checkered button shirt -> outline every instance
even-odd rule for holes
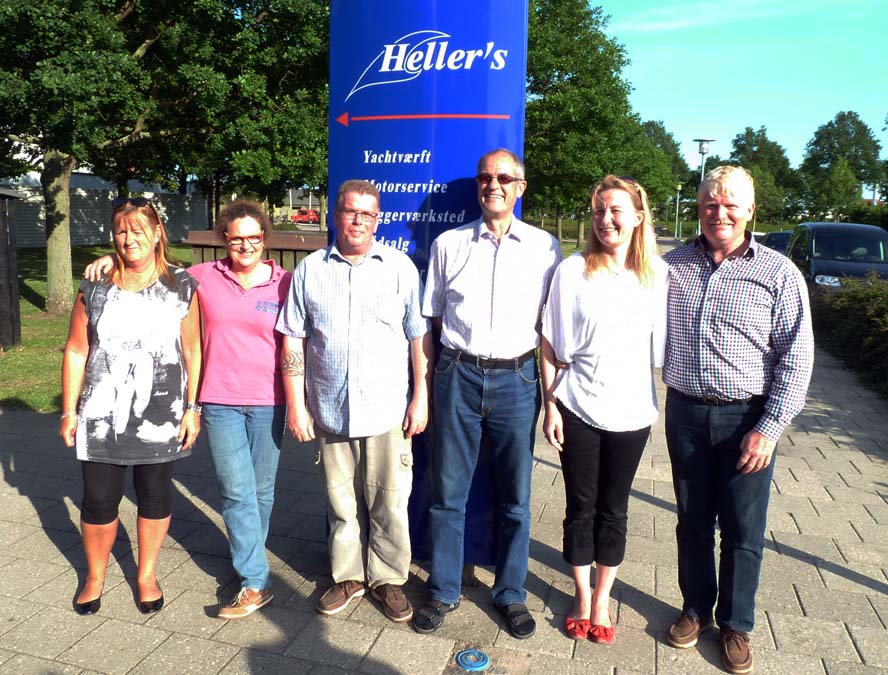
[[[769,439],[778,440],[784,429],[803,408],[813,365],[813,337],[807,289],[802,276],[788,258],[753,241],[743,255],[716,264],[699,239],[691,244],[674,249],[663,257],[670,266],[666,352],[663,374],[665,384],[695,398],[712,397],[722,400],[744,399],[757,395],[767,395],[765,411],[755,428]]]

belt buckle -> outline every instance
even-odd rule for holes
[[[705,395],[700,398],[705,404],[710,405],[721,405],[722,403],[720,400],[713,396]]]

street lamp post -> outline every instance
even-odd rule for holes
[[[701,162],[700,175],[701,185],[705,174],[705,160],[706,156],[709,152],[709,144],[716,139],[698,138],[693,141],[698,143],[698,149],[701,156]],[[701,226],[699,218],[698,219],[697,236],[699,236],[701,231]]]
[[[679,222],[680,204],[680,193],[682,186],[679,182],[676,189],[675,210],[675,226],[674,235],[676,239],[681,240],[681,234]]]

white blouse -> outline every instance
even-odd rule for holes
[[[627,271],[616,274],[603,270],[588,278],[584,277],[585,261],[579,253],[560,263],[553,278],[543,320],[543,334],[553,347],[557,359],[570,365],[557,371],[554,395],[563,405],[590,425],[609,431],[634,431],[653,424],[658,416],[653,367],[662,367],[665,346],[668,267],[658,256],[653,262],[655,281],[651,288],[643,287],[635,273]]]

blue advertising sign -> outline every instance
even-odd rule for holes
[[[331,0],[329,176],[328,188],[333,199],[340,184],[349,179],[371,180],[380,191],[380,218],[376,240],[406,252],[422,272],[427,268],[430,244],[441,232],[476,220],[481,215],[474,178],[478,159],[489,150],[503,147],[523,156],[528,0],[493,3],[475,0],[376,0]],[[492,564],[495,558],[496,528],[492,467],[483,447],[467,504],[464,548],[466,564]],[[414,480],[409,508],[413,557],[427,560],[430,432],[413,438]],[[336,238],[335,223],[328,222],[331,241]]]
[[[521,155],[523,144],[528,0],[493,3],[464,0],[425,1],[387,0],[368,2],[333,0],[331,7],[329,187],[331,198],[342,181],[359,178],[372,181],[380,191],[381,211],[377,240],[408,253],[420,269],[426,269],[430,242],[441,232],[481,217],[473,178],[477,160],[488,150],[503,146]],[[329,222],[332,240],[336,223]]]

